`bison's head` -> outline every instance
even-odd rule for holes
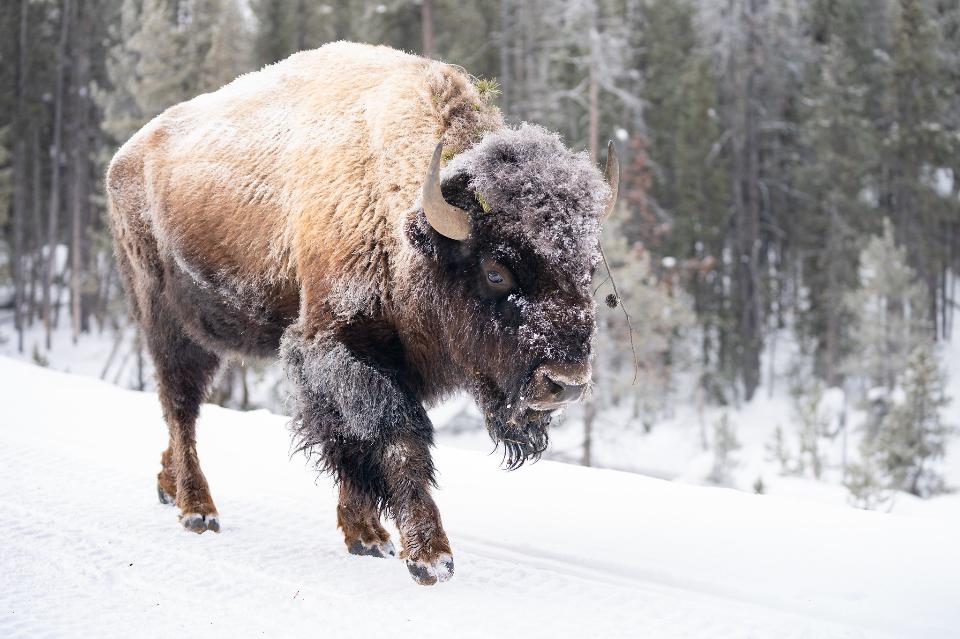
[[[471,376],[474,394],[484,413],[491,436],[504,446],[506,465],[513,467],[542,452],[547,444],[547,427],[556,411],[585,396],[591,377],[591,340],[595,326],[595,305],[590,284],[593,271],[600,264],[599,230],[615,199],[618,170],[612,145],[609,153],[606,181],[586,154],[568,151],[556,136],[539,127],[526,125],[489,134],[479,144],[457,156],[440,172],[441,147],[436,150],[424,184],[421,214],[410,228],[410,238],[429,260],[441,286],[434,307],[440,310],[439,325],[444,327],[437,336],[455,367]]]

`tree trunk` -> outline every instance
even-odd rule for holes
[[[589,126],[588,130],[589,142],[589,152],[592,163],[596,164],[598,160],[598,137],[599,115],[598,92],[598,85],[593,61],[591,60],[590,66],[589,87]]]
[[[28,300],[28,322],[31,327],[38,313],[37,304],[37,286],[40,279],[39,269],[40,265],[41,250],[44,244],[42,222],[42,212],[41,151],[38,128],[34,125],[31,130],[32,186],[32,195],[31,200],[32,212],[33,250],[30,262],[31,267]]]
[[[20,353],[24,353],[24,320],[23,315],[25,278],[23,264],[23,250],[24,222],[26,215],[27,164],[25,132],[26,128],[25,105],[25,90],[27,63],[28,0],[21,0],[20,11],[17,76],[16,83],[16,110],[17,124],[14,166],[14,201],[12,273],[14,281],[14,321],[17,334],[17,348]]]
[[[308,26],[306,18],[307,10],[307,4],[306,0],[298,0],[297,4],[296,15],[299,19],[296,20],[295,45],[295,52],[307,49],[306,38]]]
[[[510,0],[500,0],[499,7],[500,33],[499,66],[499,81],[501,89],[501,108],[504,113],[509,113],[510,109],[511,87],[510,58],[509,54],[511,41],[511,35]]]
[[[434,49],[434,31],[433,4],[432,0],[422,0],[421,7],[422,46],[422,55],[427,58],[432,57]]]
[[[590,159],[595,165],[598,160],[599,92],[597,77],[597,66],[599,62],[599,53],[596,48],[600,36],[597,31],[597,9],[595,5],[591,7],[589,36],[588,123],[588,144]]]
[[[17,335],[17,352],[24,353],[24,299],[23,236],[23,230],[26,202],[26,175],[26,146],[24,140],[18,139],[15,146],[14,180],[13,223],[13,244],[11,272],[14,284],[14,324]]]
[[[65,260],[63,268],[59,273],[56,279],[60,284],[56,289],[56,294],[53,300],[52,307],[52,327],[57,328],[60,323],[60,316],[62,309],[62,300],[65,287],[63,284],[68,281],[67,278],[71,271],[69,260]]]
[[[584,432],[583,449],[581,463],[584,466],[592,466],[593,427],[596,419],[597,409],[595,400],[590,399],[584,406]]]
[[[90,106],[87,89],[90,75],[90,32],[88,16],[82,14],[77,21],[73,35],[72,56],[76,61],[73,68],[72,82],[73,88],[71,113],[73,134],[72,138],[71,205],[71,316],[72,336],[75,344],[81,333],[88,328],[86,320],[88,314],[89,296],[85,294],[83,284],[85,279],[88,248],[86,244],[89,194],[89,167],[90,157],[89,140]]]
[[[113,282],[116,271],[116,265],[114,260],[109,260],[106,273],[102,278],[98,278],[98,286],[96,302],[94,306],[94,313],[98,323],[99,331],[102,332],[107,323],[107,316],[109,311],[108,306],[113,285]]]
[[[52,345],[52,320],[51,293],[53,273],[55,266],[59,208],[60,208],[60,164],[63,110],[63,88],[66,65],[66,49],[70,26],[72,4],[71,0],[63,0],[61,10],[61,25],[57,51],[57,65],[55,79],[54,104],[53,137],[51,149],[52,164],[47,236],[48,253],[45,265],[43,294],[44,298],[43,307],[44,324],[46,336],[46,349],[50,349]]]
[[[350,0],[337,0],[335,9],[334,26],[335,35],[337,40],[346,40],[350,39],[351,33],[351,25],[350,4]]]
[[[840,328],[841,317],[839,299],[839,289],[840,285],[837,270],[840,266],[841,256],[834,250],[835,244],[838,240],[838,234],[842,232],[839,222],[839,214],[834,204],[831,203],[829,213],[828,237],[826,239],[826,267],[827,271],[826,324],[824,374],[824,378],[830,388],[838,385],[838,371]]]
[[[244,410],[248,410],[251,408],[250,403],[250,398],[248,378],[248,367],[242,364],[239,369],[241,386],[241,405]]]
[[[757,27],[758,0],[750,0],[745,4],[743,17],[747,30],[746,60],[747,74],[743,95],[742,130],[735,154],[733,177],[734,200],[736,212],[736,261],[735,267],[736,296],[738,315],[739,369],[744,388],[745,399],[750,400],[760,382],[760,353],[762,346],[762,308],[760,266],[760,236],[759,227],[760,209],[759,186],[759,129],[760,121],[758,85],[762,65],[760,39]]]
[[[83,196],[81,184],[82,165],[79,150],[76,145],[71,156],[71,186],[70,190],[71,230],[70,255],[71,272],[70,283],[70,312],[72,341],[76,345],[81,331],[81,281],[82,277],[81,264],[82,211],[81,202]]]

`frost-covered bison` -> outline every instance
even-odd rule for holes
[[[555,135],[535,126],[505,127],[496,108],[460,69],[383,47],[338,43],[302,53],[165,111],[136,134],[115,154],[107,173],[112,229],[124,285],[156,366],[159,394],[171,438],[157,479],[160,499],[178,505],[182,524],[191,531],[219,530],[218,515],[196,453],[195,426],[199,406],[221,359],[232,356],[276,356],[278,349],[294,392],[296,443],[339,481],[338,521],[351,554],[391,556],[395,550],[379,518],[384,513],[395,519],[409,572],[422,585],[447,580],[453,573],[451,549],[430,493],[432,428],[424,406],[460,389],[469,389],[481,407],[492,438],[503,446],[508,467],[544,451],[551,416],[565,404],[580,398],[589,383],[594,307],[589,284],[598,261],[600,224],[613,205],[617,180],[616,157],[609,157],[606,180],[584,155],[569,152]]]

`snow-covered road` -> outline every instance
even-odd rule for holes
[[[199,428],[200,454],[222,518],[223,532],[199,536],[180,529],[175,510],[156,502],[155,475],[166,436],[155,395],[122,390],[85,377],[65,375],[0,357],[0,637],[305,637],[309,636],[462,637],[520,636],[581,637],[957,637],[960,627],[960,518],[944,521],[887,515],[666,482],[636,475],[542,462],[509,474],[497,468],[497,458],[442,447],[436,451],[441,489],[436,495],[454,548],[457,572],[452,582],[429,588],[414,585],[400,561],[348,556],[335,525],[335,493],[328,477],[317,478],[300,456],[290,457],[285,418],[261,412],[239,413],[205,405]]]

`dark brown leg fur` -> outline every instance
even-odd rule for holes
[[[374,500],[352,488],[347,481],[340,484],[340,495],[337,510],[338,527],[342,530],[347,548],[351,554],[380,557],[393,556],[397,553],[388,533],[381,524],[379,513]]]
[[[432,474],[432,465],[428,448],[419,446],[417,441],[405,438],[393,446],[397,448],[384,456],[383,469],[390,493],[389,503],[392,515],[399,529],[402,549],[400,557],[405,560],[409,572],[418,583],[428,585],[449,580],[453,575],[454,569],[452,553],[448,538],[443,528],[439,511],[430,494],[430,478]]]
[[[156,317],[149,328],[145,327],[148,343],[156,368],[160,400],[170,433],[170,445],[162,457],[163,469],[158,477],[158,491],[173,498],[180,511],[180,522],[189,530],[200,533],[207,530],[220,531],[219,518],[197,456],[195,424],[207,387],[218,366],[218,358],[197,345],[181,333],[171,320]]]
[[[385,482],[385,500],[388,512],[395,521],[400,533],[401,549],[400,558],[405,560],[408,570],[416,581],[425,586],[449,580],[454,572],[452,553],[447,536],[443,528],[439,511],[430,494],[430,487],[433,470],[428,443],[420,437],[406,435],[385,446],[379,461],[379,472]]]

